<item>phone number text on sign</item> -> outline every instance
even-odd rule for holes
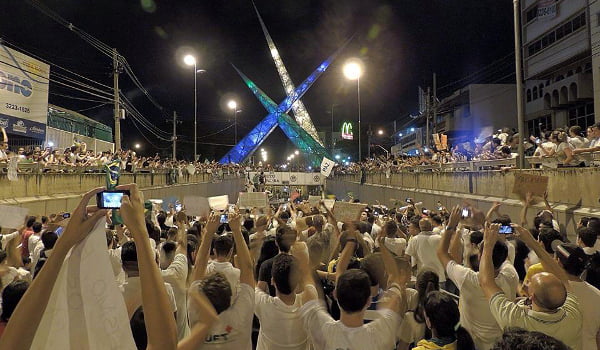
[[[17,104],[6,103],[5,106],[8,109],[19,111],[25,113],[30,113],[30,109],[27,107],[16,105]]]

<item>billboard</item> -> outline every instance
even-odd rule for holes
[[[44,63],[5,46],[0,43],[0,126],[4,127],[8,134],[24,136],[40,139],[45,139],[48,108],[49,74],[50,66]]]
[[[348,122],[344,122],[342,126],[341,132],[342,134],[342,139],[351,140],[353,140],[353,132],[352,123]]]

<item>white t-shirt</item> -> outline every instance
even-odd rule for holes
[[[434,271],[438,276],[440,282],[445,282],[446,278],[444,269],[440,261],[437,256],[437,248],[441,240],[441,236],[430,232],[423,231],[409,240],[406,250],[406,254],[410,255],[412,259],[412,265],[417,267],[417,273],[419,273],[423,270],[428,269]]]
[[[214,349],[247,350],[251,350],[252,346],[251,337],[254,306],[254,289],[248,284],[241,283],[240,286],[238,296],[229,308],[219,314],[217,322],[212,327],[203,344],[202,349]],[[192,305],[188,305],[190,325],[193,326],[197,321],[196,311]]]
[[[166,269],[161,271],[161,274],[165,282],[169,283],[172,286],[177,307],[177,320],[176,318],[178,338],[180,340],[189,334],[189,329],[187,317],[187,283],[188,267],[186,254],[176,254],[173,261]]]
[[[132,315],[142,304],[141,288],[141,284],[140,277],[127,277],[125,284],[121,286],[122,290],[121,290],[124,298],[128,313]],[[168,297],[172,312],[173,313],[178,312],[177,307],[172,286],[168,283],[164,283],[165,288],[167,292]]]
[[[401,317],[392,310],[386,309],[381,309],[377,311],[381,314],[379,318],[365,325],[358,327],[347,327],[340,321],[335,321],[327,312],[324,305],[318,300],[311,300],[302,306],[300,310],[304,326],[307,331],[312,342],[315,350],[360,349],[386,350],[394,348],[396,330]]]
[[[308,349],[308,337],[306,332],[303,327],[302,320],[299,310],[301,306],[301,298],[297,296],[294,305],[286,305],[282,300],[277,297],[273,297],[256,287],[255,292],[255,309],[254,311],[260,322],[260,328],[256,350],[269,350],[288,349],[303,350]]]
[[[397,338],[401,341],[408,344],[415,343],[415,344],[422,339],[424,339],[426,327],[426,322],[421,323],[417,322],[414,318],[414,311],[407,311],[404,316],[397,333]]]
[[[206,274],[210,274],[215,272],[219,272],[223,274],[227,279],[230,284],[232,291],[232,296],[235,297],[238,291],[240,280],[240,270],[234,267],[230,262],[226,262],[210,261],[207,266]]]
[[[582,313],[583,319],[582,335],[583,349],[596,349],[600,348],[600,344],[596,344],[596,336],[600,329],[600,290],[586,282],[580,282],[570,281],[570,285],[573,293],[576,296],[579,303],[579,307]]]
[[[459,309],[460,313],[460,322],[463,327],[468,330],[474,341],[476,348],[482,350],[490,349],[497,339],[502,335],[502,331],[492,314],[489,307],[489,303],[482,290],[479,284],[478,277],[478,273],[451,260],[447,265],[447,270],[448,276],[456,285],[460,291]],[[498,275],[495,279],[497,285],[502,289],[504,293],[510,301],[514,300],[516,296],[519,280],[517,272],[509,262],[505,262],[500,269]]]

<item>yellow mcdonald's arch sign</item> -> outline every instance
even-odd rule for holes
[[[348,122],[344,122],[342,126],[341,132],[342,134],[342,139],[353,140],[353,130],[352,123]]]

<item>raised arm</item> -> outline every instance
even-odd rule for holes
[[[494,202],[492,206],[486,215],[485,221],[492,221],[492,218],[491,218],[494,213],[498,216],[500,216],[499,209],[501,205],[501,203],[499,202]]]
[[[130,190],[130,196],[124,195],[121,207],[121,213],[124,222],[131,231],[135,241],[136,247],[141,287],[142,305],[144,312],[145,326],[148,338],[147,349],[175,349],[177,345],[177,335],[175,317],[164,317],[170,313],[170,306],[168,297],[160,271],[155,261],[155,253],[150,244],[144,218],[144,203],[143,194],[138,189],[136,183],[117,187],[119,189],[126,189]]]
[[[484,232],[484,246],[480,262],[480,270],[478,276],[479,282],[484,294],[488,300],[495,294],[502,291],[495,282],[494,269],[492,258],[493,250],[495,244],[498,239],[498,235],[500,224],[490,224],[486,222]]]
[[[240,282],[254,287],[255,283],[253,272],[253,265],[251,256],[241,231],[241,216],[237,213],[235,214],[230,214],[229,221],[229,225],[232,229],[237,255],[237,260],[240,270]]]
[[[96,206],[88,207],[89,200],[104,188],[97,188],[85,194],[77,207],[73,212],[70,221],[44,265],[25,293],[15,309],[0,340],[0,349],[30,349],[40,322],[45,311],[52,291],[64,260],[71,248],[87,237],[97,223],[105,214],[105,210],[98,210]]]
[[[197,253],[193,272],[192,281],[200,280],[205,276],[207,267],[209,254],[214,234],[217,230],[218,226],[220,225],[219,220],[219,215],[215,213],[210,213],[208,220],[201,238],[201,243]]]
[[[545,271],[554,274],[565,286],[569,291],[570,289],[568,275],[566,272],[550,254],[544,249],[543,245],[534,239],[529,230],[517,225],[513,225],[514,230],[516,233],[516,237],[525,243],[528,247],[534,251],[540,260]]]
[[[531,192],[527,192],[525,200],[523,202],[523,207],[520,213],[520,225],[524,227],[528,226],[527,215],[528,209],[531,205],[533,201],[533,196]]]
[[[452,210],[449,220],[448,224],[442,235],[442,238],[438,246],[437,253],[438,258],[445,270],[447,265],[450,261],[455,260],[449,253],[450,243],[453,237],[456,233],[456,229],[461,217],[461,210],[460,206],[455,206]]]
[[[189,294],[192,302],[196,304],[199,320],[192,328],[189,335],[183,339],[178,343],[177,350],[195,350],[201,347],[212,326],[218,319],[217,313],[213,306],[204,294],[197,289]]]
[[[177,225],[178,232],[177,237],[177,249],[176,254],[182,254],[187,256],[187,227],[188,229],[187,222],[187,218],[186,214],[182,211],[176,213],[175,218]]]

